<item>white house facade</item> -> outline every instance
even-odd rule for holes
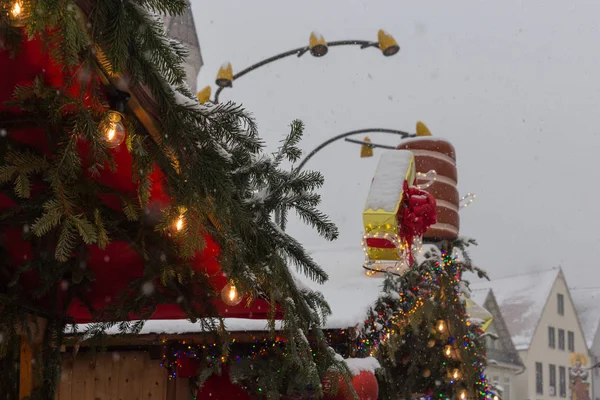
[[[495,280],[481,284],[474,285],[475,289],[491,288],[494,294],[515,346],[526,368],[523,374],[516,375],[515,400],[548,400],[557,399],[586,400],[591,399],[592,385],[587,343],[563,273],[559,267],[547,270],[534,272]]]

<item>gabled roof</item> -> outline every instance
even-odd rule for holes
[[[491,281],[472,284],[471,287],[474,292],[485,289],[492,289],[515,346],[519,350],[526,350],[529,346],[554,283],[561,272],[559,268],[550,269],[494,279]]]
[[[597,288],[574,288],[570,289],[571,296],[579,317],[579,319],[588,348],[592,348],[594,339],[600,324],[600,288],[596,287]]]
[[[472,283],[470,297],[474,302],[481,306],[484,306],[486,300],[491,290],[490,288],[484,288],[476,289]]]
[[[520,357],[512,339],[507,325],[504,319],[499,305],[492,289],[485,289],[473,290],[470,298],[474,301],[481,301],[481,304],[492,314],[493,318],[492,324],[495,328],[498,335],[498,340],[501,344],[500,348],[487,348],[487,354],[488,364],[499,363],[506,365],[511,365],[514,367],[524,367],[523,361]]]

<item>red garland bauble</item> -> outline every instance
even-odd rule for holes
[[[330,400],[352,400],[353,398],[350,391],[343,378],[336,373],[327,372],[322,381],[325,399]],[[351,382],[351,384],[358,396],[359,400],[377,400],[378,396],[378,383],[374,374],[369,371],[360,371],[360,373],[354,376]],[[331,394],[332,390],[332,380],[336,379],[338,380],[338,390],[336,394]]]

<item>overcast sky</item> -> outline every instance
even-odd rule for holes
[[[356,39],[376,40],[377,29],[383,28],[396,37],[402,52],[387,59],[376,49],[332,48],[324,58],[291,57],[250,73],[221,94],[221,99],[239,102],[255,115],[261,134],[271,150],[276,147],[293,119],[300,118],[307,127],[302,146],[307,152],[330,137],[349,130],[377,127],[414,131],[417,119],[425,122],[434,135],[450,140],[457,149],[460,193],[476,192],[477,202],[461,212],[461,235],[477,238],[480,245],[471,252],[474,260],[494,277],[561,265],[571,286],[597,286],[600,239],[598,198],[600,135],[600,33],[597,28],[600,3],[596,0],[413,1],[331,0],[276,1],[256,0],[191,0],[205,65],[198,79],[199,88],[214,83],[215,74],[224,60],[232,62],[234,73],[268,56],[307,44],[310,31],[320,32],[327,40]],[[323,150],[306,165],[323,173],[326,179],[322,208],[338,224],[341,234],[338,241],[330,245],[297,221],[288,229],[310,249],[334,246],[342,250],[359,246],[362,229],[361,214],[378,157],[359,159],[359,147],[340,141]],[[397,145],[395,137],[370,135],[374,141]]]

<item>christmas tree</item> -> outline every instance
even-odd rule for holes
[[[186,8],[185,0],[13,0],[0,3],[0,67],[4,76],[0,92],[0,175],[1,187],[0,212],[0,274],[0,328],[4,361],[11,364],[10,354],[25,331],[32,337],[30,315],[44,315],[40,355],[36,364],[39,382],[31,398],[48,399],[54,395],[59,374],[65,326],[73,321],[72,304],[81,303],[101,331],[118,321],[150,318],[162,305],[177,305],[188,319],[200,320],[216,332],[221,324],[205,317],[219,317],[220,297],[207,268],[209,258],[218,258],[218,271],[226,276],[230,293],[243,293],[246,300],[261,299],[270,303],[269,319],[282,318],[286,337],[286,351],[280,355],[294,368],[297,385],[310,385],[318,397],[320,376],[332,364],[345,371],[328,348],[319,327],[329,310],[321,295],[296,286],[289,264],[321,283],[328,277],[296,241],[270,219],[275,212],[284,216],[292,210],[328,240],[337,238],[337,228],[316,208],[321,198],[314,192],[324,181],[319,172],[282,170],[282,161],[295,162],[301,155],[297,146],[302,134],[302,123],[295,121],[277,153],[266,155],[252,117],[236,104],[200,105],[185,83],[182,65],[187,50],[179,43],[166,37],[158,14],[182,14]],[[103,267],[93,258],[109,249],[118,257],[123,249],[134,253],[141,270],[100,308],[94,295],[103,291],[97,282]],[[0,380],[0,393],[6,393],[16,384],[14,374],[6,373]],[[114,279],[127,275],[131,267],[123,263]],[[140,324],[121,323],[122,330],[139,331]]]
[[[486,277],[485,273],[472,265],[467,250],[468,245],[476,244],[473,240],[459,239],[453,242],[445,241],[437,245],[425,245],[423,253],[409,270],[401,276],[389,275],[385,280],[384,289],[385,295],[378,300],[357,339],[357,354],[376,356],[382,367],[378,374],[380,398],[388,400],[418,398],[447,399],[489,399],[489,388],[484,375],[485,363],[485,343],[481,336],[480,321],[469,318],[466,308],[466,283],[462,276],[467,272],[475,273],[481,278]]]

